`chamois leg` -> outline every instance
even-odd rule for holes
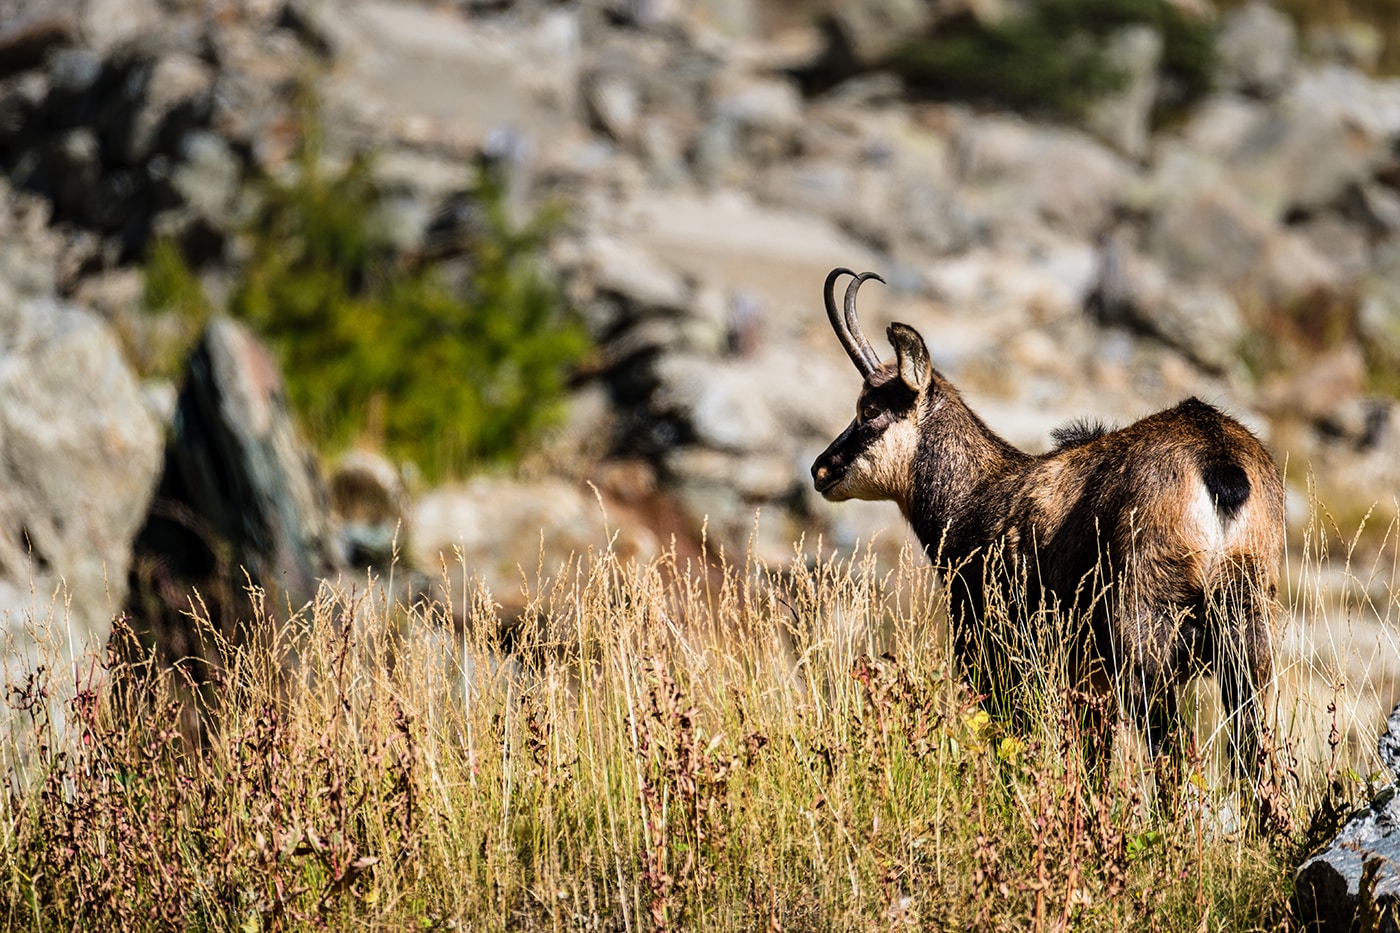
[[[1107,690],[1072,689],[1070,695],[1071,704],[1070,717],[1067,725],[1080,752],[1086,777],[1092,787],[1102,790],[1110,778],[1114,741],[1114,718],[1111,714],[1112,696]]]
[[[1121,693],[1125,711],[1144,737],[1156,779],[1159,804],[1167,811],[1176,804],[1181,779],[1181,730],[1176,683],[1168,658],[1171,623],[1145,612],[1128,631],[1137,636],[1121,669]]]
[[[1260,591],[1260,585],[1247,578],[1234,582],[1217,595],[1222,605],[1213,607],[1218,630],[1213,641],[1214,651],[1210,663],[1220,687],[1224,712],[1229,718],[1230,764],[1235,779],[1256,782],[1260,767],[1260,734],[1262,723],[1260,695],[1272,679],[1273,663],[1270,639],[1269,599]]]
[[[1171,812],[1178,802],[1183,778],[1183,754],[1177,693],[1176,685],[1159,671],[1146,684],[1146,696],[1138,703],[1139,721],[1148,749],[1156,782],[1158,802],[1164,813]]]
[[[1178,752],[1179,727],[1180,723],[1176,688],[1168,678],[1159,676],[1151,681],[1148,687],[1149,691],[1141,724],[1150,754],[1156,759]]]

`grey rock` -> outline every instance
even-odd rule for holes
[[[728,481],[710,482],[694,480],[676,486],[675,495],[696,526],[703,526],[712,548],[722,549],[731,560],[753,559],[764,565],[778,568],[794,558],[794,544],[809,528],[806,521],[784,508],[768,506],[745,497]]]
[[[637,134],[641,103],[636,87],[625,75],[613,72],[601,72],[587,77],[583,84],[584,101],[591,117],[599,127],[620,143],[629,144],[634,142]]]
[[[612,335],[603,348],[603,354],[609,366],[628,361],[633,358],[700,350],[700,346],[694,338],[698,336],[684,321],[673,316],[647,317],[632,320],[618,333]],[[706,342],[712,350],[718,350],[721,334],[715,333],[712,339]]]
[[[1196,191],[1163,206],[1151,220],[1145,245],[1148,254],[1160,261],[1172,278],[1190,282],[1216,282],[1227,288],[1241,287],[1249,282],[1261,264],[1274,232],[1272,223],[1234,188],[1223,184]]]
[[[665,457],[665,471],[680,486],[706,484],[731,488],[748,502],[764,502],[774,500],[792,491],[800,484],[805,485],[805,474],[794,470],[788,457],[780,455],[735,455],[716,450],[692,446],[676,448]]]
[[[328,0],[287,0],[281,14],[280,24],[296,33],[302,42],[323,58],[335,59],[340,56],[352,41],[347,27],[339,15],[338,5]]]
[[[1346,933],[1357,929],[1387,933],[1400,930],[1400,845],[1400,799],[1393,785],[1384,789],[1369,806],[1350,820],[1327,849],[1304,862],[1295,877],[1295,895],[1298,914],[1307,928],[1322,933]]]
[[[82,34],[89,44],[104,51],[154,35],[171,31],[171,17],[158,0],[83,0]]]
[[[1358,395],[1352,397],[1322,418],[1314,422],[1317,435],[1326,442],[1350,446],[1355,451],[1362,452],[1374,449],[1389,431],[1393,415],[1391,400],[1383,398],[1368,398]]]
[[[687,307],[689,295],[684,279],[677,273],[652,257],[646,249],[634,243],[604,236],[594,236],[585,243],[583,260],[596,291],[622,298],[639,308],[675,311]]]
[[[1087,239],[1104,228],[1116,205],[1121,203],[1134,172],[1123,159],[1083,133],[1038,125],[1008,117],[972,118],[956,137],[957,159],[969,210],[976,212],[985,226],[1003,235],[1046,224],[1057,230]]]
[[[110,329],[91,311],[45,298],[3,302],[0,312],[0,448],[0,523],[11,532],[0,539],[0,606],[5,632],[23,647],[33,647],[28,623],[42,630],[47,621],[75,640],[64,653],[102,647],[124,592],[130,545],[142,521],[159,468],[160,432]]]
[[[629,239],[645,242],[652,257],[688,279],[722,290],[749,289],[765,302],[810,301],[813,285],[835,265],[873,267],[870,252],[823,218],[761,206],[731,190],[709,196],[643,190],[637,196],[607,207],[615,229],[627,230]]]
[[[1371,351],[1382,362],[1393,367],[1400,367],[1400,245],[1393,241],[1377,257],[1370,274],[1361,285],[1357,322],[1359,334]]]
[[[1275,112],[1256,129],[1230,157],[1231,178],[1244,195],[1268,215],[1280,221],[1292,213],[1314,211],[1336,203],[1354,185],[1367,179],[1387,156],[1385,135],[1361,133],[1343,108],[1328,105]]]
[[[1124,28],[1110,37],[1105,48],[1105,54],[1112,66],[1125,76],[1125,83],[1121,89],[1096,101],[1086,114],[1086,125],[1089,130],[1124,154],[1136,159],[1146,157],[1150,143],[1152,111],[1157,93],[1157,72],[1163,49],[1163,37],[1154,29],[1146,25]]]
[[[1185,149],[1174,149],[1168,154],[1179,159],[1194,156],[1198,159],[1205,156],[1223,163],[1244,147],[1246,140],[1268,120],[1272,112],[1269,104],[1237,94],[1223,93],[1214,95],[1202,101],[1187,118],[1180,135],[1188,145]]]
[[[536,585],[557,573],[569,556],[580,558],[611,546],[621,557],[647,560],[661,553],[661,545],[654,535],[639,523],[615,524],[593,490],[552,478],[531,482],[504,477],[484,476],[427,491],[413,503],[414,532],[407,552],[412,563],[433,577],[433,594],[451,606],[454,619],[471,619],[482,586],[492,603],[510,615],[523,609]]]
[[[941,301],[962,309],[978,309],[981,319],[971,322],[970,330],[986,335],[996,333],[985,316],[988,311],[1009,312],[1018,323],[1017,331],[1026,324],[1028,311],[1047,315],[1070,314],[1079,309],[1094,286],[1096,271],[1096,253],[1090,244],[1063,237],[1047,242],[995,244],[949,258],[928,269],[923,279],[926,290]],[[930,351],[937,356],[944,352],[944,341]]]
[[[750,167],[742,158],[740,129],[733,120],[721,117],[710,121],[698,132],[690,151],[690,162],[697,180],[707,187],[735,187],[741,184]]]
[[[675,21],[681,14],[681,6],[678,0],[612,0],[606,5],[618,17],[641,28],[651,28]]]
[[[728,86],[717,93],[714,105],[716,111],[721,117],[731,120],[745,133],[751,136],[767,135],[778,142],[769,144],[776,146],[784,144],[800,125],[802,118],[802,100],[798,88],[790,81],[771,78],[745,78],[731,81]]]
[[[1246,323],[1235,300],[1226,292],[1211,287],[1188,286],[1172,289],[1163,304],[1151,318],[1151,326],[1164,340],[1180,349],[1207,370],[1218,372],[1227,370],[1238,358],[1238,352],[1247,331]]]
[[[1309,238],[1291,229],[1285,229],[1269,239],[1253,294],[1247,298],[1260,300],[1268,307],[1299,308],[1311,305],[1315,309],[1325,308],[1331,299],[1341,295],[1349,286],[1346,274],[1341,267],[1315,248]]]
[[[751,0],[691,0],[685,7],[691,21],[702,28],[730,39],[749,38],[755,33],[761,14],[757,8],[759,4]]]
[[[51,84],[46,75],[38,71],[32,71],[0,81],[0,149],[6,148],[14,154],[35,145],[34,116],[43,109],[46,99],[51,92]]]
[[[1259,407],[1279,420],[1304,419],[1326,427],[1327,433],[1335,437],[1358,436],[1364,432],[1365,414],[1359,420],[1354,414],[1365,407],[1364,395],[1367,379],[1365,359],[1356,344],[1344,344],[1272,376],[1261,387],[1258,399]],[[1356,427],[1358,420],[1364,423],[1359,431]]]
[[[938,255],[968,248],[985,232],[987,218],[976,213],[993,202],[983,189],[960,183],[957,148],[949,135],[914,124],[902,110],[864,114],[860,104],[834,106],[828,97],[803,127],[798,157],[779,160],[757,187],[765,200],[827,218],[861,241],[905,265],[918,265],[930,254]]]
[[[822,96],[822,104],[834,103],[846,107],[864,109],[890,106],[903,100],[905,90],[902,81],[892,73],[881,71],[857,75],[839,84]]]
[[[284,92],[313,68],[304,49],[288,31],[260,33],[245,29],[215,30],[208,39],[218,62],[211,98],[208,125],[230,141],[248,147],[254,163],[273,174],[285,169],[296,139],[288,130],[299,118],[295,97]]]
[[[707,184],[724,183],[741,187],[756,168],[782,159],[794,149],[794,139],[801,124],[802,101],[797,88],[789,81],[731,73],[716,77],[710,118],[697,137],[692,155],[696,175]]]
[[[688,133],[683,129],[684,123],[662,115],[648,117],[643,120],[638,133],[637,147],[649,172],[651,186],[660,190],[682,187],[691,181],[686,155]],[[716,147],[734,147],[732,138],[720,137],[695,142],[691,148],[711,150],[698,158],[700,162],[711,163],[716,157],[713,153]],[[716,132],[729,133],[733,129],[723,123],[715,127]],[[718,158],[724,158],[721,151]]]
[[[1380,737],[1378,741],[1378,752],[1381,762],[1391,773],[1396,781],[1400,781],[1400,703],[1392,709],[1388,718],[1386,731]]]
[[[920,0],[845,0],[832,6],[831,14],[851,52],[859,63],[867,65],[873,64],[899,44],[918,34],[931,17],[930,5]]]
[[[426,231],[434,218],[432,208],[411,191],[381,192],[381,198],[374,211],[374,222],[394,249],[406,253],[417,253],[424,248]]]
[[[50,57],[47,70],[53,93],[68,96],[69,101],[74,101],[94,88],[103,72],[103,60],[95,50],[88,48],[61,49]]]
[[[748,363],[726,363],[691,355],[673,354],[659,361],[657,370],[662,386],[656,402],[663,409],[677,412],[691,427],[700,443],[717,449],[741,453],[770,450],[783,438],[782,428],[764,391],[769,376]]]
[[[372,133],[379,141],[396,140],[456,147],[481,144],[494,129],[509,127],[542,146],[566,133],[574,124],[580,79],[580,39],[577,10],[557,8],[520,29],[487,22],[472,22],[455,10],[375,0],[356,0],[339,11],[347,33],[341,64],[322,85],[328,103],[349,127]]]
[[[1308,29],[1305,43],[1308,53],[1314,58],[1363,72],[1372,72],[1376,69],[1385,46],[1385,37],[1374,24],[1358,21],[1314,24]]]
[[[1292,20],[1284,13],[1261,0],[1254,0],[1244,6],[1231,11],[1226,16],[1216,45],[1220,63],[1220,80],[1226,88],[1264,96],[1272,96],[1281,91],[1291,77],[1296,67],[1297,51],[1297,35]]]
[[[1370,271],[1373,257],[1367,227],[1354,222],[1337,212],[1328,212],[1309,219],[1292,227],[1317,256],[1321,256],[1336,269],[1339,276],[1348,288],[1353,287]],[[1400,215],[1400,205],[1396,205],[1396,211]]]
[[[1384,238],[1400,232],[1400,193],[1393,188],[1370,182],[1363,182],[1353,189],[1355,196],[1352,202],[1353,211],[1374,235]]]
[[[216,225],[226,225],[230,219],[229,213],[237,198],[242,180],[241,163],[221,136],[205,131],[195,131],[185,135],[180,142],[179,159],[172,176],[172,184],[186,205]]]
[[[1311,213],[1338,205],[1355,185],[1366,183],[1390,157],[1390,142],[1400,134],[1400,81],[1373,81],[1343,69],[1327,68],[1304,72],[1281,99],[1270,104],[1233,95],[1220,95],[1204,103],[1185,125],[1182,136],[1188,146],[1168,146],[1155,163],[1149,184],[1158,202],[1189,195],[1196,186],[1223,183],[1237,190],[1266,217],[1280,223],[1291,214]]]
[[[199,589],[214,625],[228,637],[240,636],[238,624],[272,623],[313,597],[321,580],[339,573],[324,487],[313,455],[303,444],[288,412],[280,371],[267,350],[242,326],[225,318],[211,322],[189,361],[166,446],[164,466],[156,496],[135,545],[128,608],[138,630],[172,658],[199,657],[215,662],[187,618],[189,592]],[[248,587],[259,589],[263,610],[259,612]]]
[[[107,115],[106,120],[116,131],[114,137],[116,157],[133,166],[142,162],[156,151],[161,134],[167,131],[166,122],[178,108],[189,107],[205,110],[209,104],[209,94],[213,86],[213,73],[199,58],[184,52],[172,51],[147,64],[139,65],[126,85],[132,112],[114,112]]]
[[[347,452],[337,460],[328,481],[329,499],[341,561],[346,565],[359,568],[374,567],[388,572],[398,551],[410,538],[411,502],[401,474],[384,456],[371,451],[358,449]]]
[[[1184,284],[1173,282],[1160,265],[1141,255],[1121,236],[1109,236],[1101,250],[1098,279],[1086,302],[1089,313],[1105,324],[1116,324],[1150,334],[1177,348],[1208,370],[1222,371],[1231,367],[1246,333],[1246,323],[1234,299],[1227,292],[1207,284]]]
[[[55,264],[62,244],[62,236],[50,226],[51,205],[45,198],[13,191],[8,182],[0,177],[0,241],[7,243],[7,248],[0,251],[0,310],[18,305],[21,297],[50,297],[56,290]]]
[[[76,43],[78,37],[78,20],[71,9],[46,10],[36,9],[0,24],[0,78],[40,66],[51,51]]]

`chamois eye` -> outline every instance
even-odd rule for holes
[[[861,421],[870,421],[875,419],[881,414],[882,410],[880,406],[873,402],[866,402],[860,406],[859,416]]]

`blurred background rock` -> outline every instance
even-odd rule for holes
[[[1194,393],[1246,419],[1286,465],[1295,543],[1318,500],[1349,535],[1368,511],[1375,542],[1395,515],[1400,472],[1400,84],[1400,4],[1211,4],[1205,0],[462,0],[429,4],[395,0],[3,0],[0,12],[0,595],[13,635],[57,606],[76,642],[104,638],[113,612],[127,611],[150,633],[177,626],[194,584],[233,615],[249,581],[285,614],[326,575],[394,577],[396,598],[449,598],[462,624],[480,580],[509,614],[566,553],[611,545],[639,558],[723,552],[779,565],[816,549],[873,544],[889,560],[907,541],[893,506],[825,503],[810,488],[808,464],[849,419],[858,381],[819,309],[820,281],[833,265],[881,271],[891,285],[864,295],[868,331],[902,319],[926,333],[938,364],[1011,442],[1044,450],[1055,425],[1079,415],[1122,423]]]

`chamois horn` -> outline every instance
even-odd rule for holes
[[[866,279],[874,278],[883,283],[883,279],[875,273],[868,272],[858,275],[849,269],[841,267],[835,269],[827,276],[824,287],[824,302],[828,317],[835,332],[852,361],[863,376],[868,378],[879,365],[879,358],[862,332],[856,315],[856,298],[860,286]],[[834,293],[835,283],[843,275],[849,275],[853,278],[846,291],[844,303],[844,315],[838,309]]]

